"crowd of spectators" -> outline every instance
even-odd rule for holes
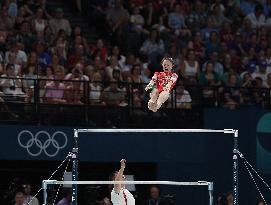
[[[107,3],[105,4],[97,1],[93,17],[98,16],[97,24],[109,25],[105,28],[101,28],[97,25],[98,30],[102,33],[108,33],[110,45],[118,45],[123,52],[118,56],[119,64],[117,69],[126,77],[127,66],[123,65],[125,52],[127,57],[134,55],[136,63],[141,64],[141,80],[131,82],[144,82],[150,78],[152,73],[161,69],[159,65],[161,57],[165,55],[171,56],[175,63],[175,71],[181,76],[179,86],[185,86],[187,90],[180,95],[187,96],[181,98],[181,104],[189,102],[188,106],[179,106],[183,108],[190,108],[197,99],[200,90],[202,103],[206,102],[233,109],[241,105],[265,106],[270,97],[271,75],[271,40],[270,36],[271,2],[267,0],[224,0],[207,1],[165,0],[158,1],[146,0],[131,0],[125,3],[120,0],[114,1],[102,1]]]
[[[163,56],[167,55],[173,58],[175,63],[174,70],[180,77],[173,95],[166,106],[171,107],[175,103],[175,108],[190,109],[196,103],[208,103],[233,109],[241,105],[250,105],[265,106],[270,97],[271,77],[271,2],[267,0],[222,0],[206,1],[196,0],[192,1],[182,0],[131,0],[127,1],[115,0],[92,1],[91,12],[85,19],[91,18],[100,38],[94,43],[88,42],[81,29],[80,25],[71,26],[69,20],[64,17],[64,11],[60,8],[48,9],[46,0],[1,0],[0,31],[0,101],[33,102],[39,97],[39,102],[59,104],[74,104],[79,105],[87,102],[92,105],[125,107],[131,103],[136,107],[143,107],[147,95],[144,91],[144,84],[148,83],[154,72],[161,70],[160,61]]]

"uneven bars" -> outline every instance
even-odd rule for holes
[[[189,186],[209,186],[212,182],[203,181],[193,182],[186,182],[168,181],[66,181],[48,180],[43,180],[43,183],[49,184],[68,185],[76,184],[79,185],[93,184],[97,185],[114,184],[139,184],[143,185],[144,184],[148,185],[152,184],[161,185],[170,185]]]
[[[98,133],[118,132],[134,132],[134,133],[138,132],[142,133],[147,132],[154,132],[171,133],[178,133],[176,132],[183,133],[220,133],[233,134],[237,131],[233,129],[213,130],[215,129],[77,129],[76,131],[79,133],[87,132]]]

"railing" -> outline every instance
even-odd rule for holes
[[[47,115],[63,113],[69,114],[74,116],[83,114],[86,121],[89,121],[89,113],[100,112],[113,107],[115,111],[120,113],[124,110],[129,113],[147,111],[147,103],[149,99],[149,93],[144,91],[145,84],[114,82],[106,82],[102,84],[98,82],[94,82],[74,80],[31,79],[0,77],[0,91],[1,114],[16,113],[21,113],[31,115],[31,118],[39,117],[39,115]],[[186,86],[176,85],[163,109],[175,110],[190,110],[201,109],[207,107],[212,107],[232,109],[236,109],[249,107],[266,108],[270,108],[270,89],[264,88],[226,87],[219,86],[215,87],[201,86]],[[191,96],[192,102],[188,102]],[[188,93],[184,92],[183,87]]]

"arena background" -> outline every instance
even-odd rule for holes
[[[130,160],[126,174],[134,174],[136,180],[165,180],[188,181],[203,180],[214,181],[215,196],[231,190],[232,182],[232,155],[233,137],[227,134],[203,134],[174,133],[170,134],[150,133],[143,134],[137,133],[133,134],[117,133],[82,133],[79,137],[79,180],[106,180],[109,173],[118,168],[118,159],[124,157]],[[73,137],[73,128],[67,127],[4,125],[0,127],[0,133],[9,139],[1,149],[0,156],[2,181],[1,188],[3,192],[15,176],[29,178],[35,185],[36,190],[41,184],[41,180],[48,178],[59,162],[63,160],[74,144]],[[268,179],[270,179],[269,159],[270,149],[268,136],[262,136],[258,133],[269,133],[264,130],[257,130],[261,123],[269,123],[270,115],[264,111],[253,110],[247,111],[232,111],[205,109],[204,128],[212,128],[216,129],[231,128],[240,130],[240,150],[254,166],[258,165],[256,169]],[[47,131],[51,136],[59,130],[67,135],[67,145],[53,157],[48,156],[43,150],[38,156],[31,156],[18,142],[18,137],[21,132],[20,143],[26,145],[30,137],[26,130],[34,134],[41,131]],[[201,201],[208,201],[206,189],[182,188],[169,191],[170,187],[162,186],[163,193],[177,194],[182,197],[176,197],[183,203],[193,202],[197,204]],[[240,204],[258,199],[256,188],[240,160]],[[62,134],[58,134],[55,138],[61,146],[64,142]],[[48,146],[47,153],[54,155],[57,150],[52,146]],[[35,153],[40,150],[32,146],[28,151]],[[40,141],[47,139],[44,133],[39,136]],[[142,191],[142,186],[137,188]]]
[[[130,25],[123,30],[122,36],[118,36],[107,23],[105,13],[107,7],[114,8],[117,1],[111,0],[35,0],[1,0],[0,31],[0,65],[1,83],[6,79],[7,69],[21,68],[21,74],[9,79],[25,81],[27,85],[22,85],[18,96],[12,97],[5,93],[6,88],[14,91],[14,86],[0,86],[0,134],[1,138],[0,161],[1,182],[0,187],[0,204],[14,205],[14,195],[16,188],[25,183],[31,183],[33,187],[33,195],[41,186],[41,181],[49,177],[73,146],[73,128],[131,128],[138,129],[147,128],[190,129],[197,128],[220,129],[230,128],[239,130],[239,148],[246,158],[266,180],[270,185],[271,181],[271,128],[270,101],[271,76],[269,72],[271,67],[270,54],[271,36],[270,38],[271,1],[257,0],[226,1],[222,0],[208,1],[164,1],[124,0],[123,5],[131,15],[135,3],[142,7],[145,20],[150,13],[154,13],[152,20],[167,25],[167,17],[177,2],[181,3],[182,12],[187,12],[188,29],[193,36],[186,36],[187,29],[183,36],[173,30],[159,27],[164,33],[160,36],[165,42],[164,54],[173,57],[176,63],[175,69],[179,74],[179,83],[186,101],[178,104],[176,100],[176,89],[172,91],[171,101],[157,113],[150,112],[147,108],[149,94],[143,91],[153,72],[161,69],[159,63],[162,56],[146,56],[139,52],[148,35],[138,36]],[[107,180],[111,172],[118,169],[120,158],[127,158],[127,174],[131,174],[138,180],[214,181],[214,205],[220,203],[216,200],[222,195],[232,191],[232,159],[233,139],[231,135],[215,134],[163,134],[159,133],[137,134],[88,133],[80,135],[79,144],[79,180]],[[136,61],[140,63],[141,74],[145,81],[136,82],[132,81],[119,82],[119,88],[126,89],[124,107],[108,102],[97,101],[91,92],[89,84],[95,82],[94,72],[100,72],[104,91],[110,84],[109,76],[102,69],[112,66],[110,58],[116,45],[120,52],[117,57],[126,57],[122,70],[130,72]],[[178,189],[162,185],[161,190],[170,205],[197,204],[207,204],[208,194],[205,188],[182,187]],[[61,31],[44,36],[33,29],[32,20],[41,7],[47,22],[59,11],[69,21],[73,30],[71,36],[67,36]],[[253,205],[262,200],[254,184],[241,161],[239,159],[239,189],[240,205]],[[61,98],[61,102],[53,102],[40,95],[44,90],[43,84],[49,84],[55,82],[75,83],[78,88],[66,86],[70,96]],[[220,79],[215,82],[206,80],[203,65],[215,57],[218,64],[225,67]],[[199,76],[190,77],[183,72],[181,67],[189,52],[194,53],[194,62],[199,64]],[[94,205],[97,188],[83,186],[79,188],[79,204]],[[7,53],[17,47],[26,52],[29,64],[22,65],[9,58]],[[62,78],[43,70],[55,66],[42,55],[37,57],[42,47],[49,57],[59,57],[56,70],[62,72]],[[256,9],[266,18],[265,25],[248,25],[247,20]],[[141,205],[148,196],[147,186],[136,186],[137,205]],[[210,17],[214,17],[214,6],[218,15],[222,13],[220,9],[224,8],[223,22],[217,22],[216,29],[207,27]],[[79,81],[76,76],[75,67],[79,64],[88,67],[82,74],[90,79]],[[271,200],[270,190],[261,184],[259,186],[269,204]],[[34,74],[26,79],[32,62],[32,54],[36,57]],[[194,45],[196,35],[199,30],[206,39],[198,45]],[[194,11],[196,4],[205,9],[200,19]],[[218,47],[210,45],[209,38],[212,33],[216,38]],[[149,32],[157,29],[157,24],[151,23],[146,27]],[[82,95],[78,102],[75,94],[79,89]],[[63,169],[54,177],[61,180]],[[268,72],[259,73],[259,68],[267,68]],[[153,4],[154,12],[149,12],[149,3]],[[60,53],[63,45],[67,47],[65,52]],[[39,149],[35,144],[44,145],[44,149]],[[80,34],[75,35],[75,28],[79,28]],[[252,73],[248,78],[244,79],[247,72]],[[37,134],[39,141],[31,140]],[[42,196],[38,194],[38,200],[42,203]],[[80,54],[82,46],[86,51]],[[69,80],[63,81],[68,76],[72,76]],[[241,38],[241,43],[234,42]],[[230,55],[231,62],[226,62]],[[233,75],[233,82],[228,79]],[[62,199],[60,194],[57,200]],[[192,9],[188,12],[190,5]]]

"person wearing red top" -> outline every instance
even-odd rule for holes
[[[171,58],[167,58],[167,57],[162,59],[162,62],[163,72],[155,72],[150,82],[146,87],[145,89],[146,91],[152,88],[152,92],[150,94],[150,99],[148,103],[148,107],[150,111],[156,112],[169,97],[171,91],[175,84],[177,80],[178,76],[176,73],[171,72],[173,65],[173,59]]]

